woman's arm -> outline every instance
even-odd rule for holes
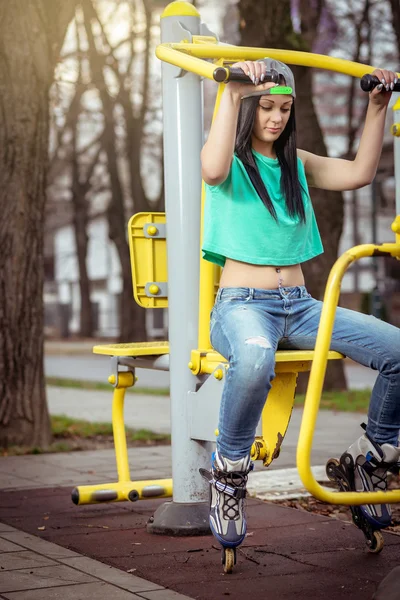
[[[391,96],[391,84],[397,80],[397,75],[391,71],[381,70],[376,70],[372,73],[381,80],[385,79],[385,85],[378,86],[371,93],[364,128],[355,160],[350,160],[322,157],[300,149],[297,153],[303,162],[309,185],[329,190],[342,191],[360,188],[372,182],[375,176],[382,148],[387,107]]]
[[[201,154],[202,177],[205,182],[211,185],[217,185],[223,182],[228,177],[234,151],[238,116],[242,97],[249,89],[249,84],[230,82],[225,87],[218,111],[212,123],[207,141],[203,147]],[[253,91],[267,89],[276,85],[272,83],[258,84],[265,72],[265,64],[261,62],[246,61],[237,63],[233,66],[242,68],[245,73],[249,73],[254,85]]]
[[[217,185],[223,182],[227,178],[231,164],[235,145],[236,128],[240,105],[241,98],[236,94],[230,91],[227,84],[223,93],[218,111],[211,126],[207,141],[203,147],[201,154],[202,176],[203,180],[208,184],[213,185]]]

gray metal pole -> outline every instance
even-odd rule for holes
[[[207,485],[199,474],[199,467],[207,466],[210,460],[208,444],[190,439],[190,421],[188,393],[195,391],[197,380],[188,367],[191,350],[197,347],[198,335],[199,266],[200,256],[201,175],[200,154],[203,143],[203,106],[202,83],[199,77],[192,73],[183,72],[178,68],[163,62],[162,70],[165,182],[165,196],[167,229],[170,372],[172,453],[173,502],[165,502],[156,512],[148,528],[153,533],[184,535],[204,534],[209,531],[208,520]],[[161,43],[182,41],[200,33],[200,16],[195,8],[186,2],[175,2],[167,6],[161,19]]]

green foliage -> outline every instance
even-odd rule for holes
[[[362,390],[336,391],[327,391],[322,393],[320,405],[320,409],[349,412],[355,412],[366,413],[368,409],[371,393],[371,389],[366,389]],[[295,402],[295,406],[303,406],[305,401],[305,394],[300,395],[296,395]]]
[[[69,452],[75,450],[79,450],[109,447],[113,447],[113,435],[111,423],[92,423],[87,421],[74,419],[68,417],[64,415],[51,416],[51,427],[54,438],[53,442],[48,448],[32,447],[21,447],[13,446],[6,449],[0,449],[0,455],[18,455]],[[139,446],[159,444],[170,444],[172,437],[168,434],[159,434],[146,429],[135,430],[130,428],[126,428],[126,435],[127,445],[135,446]]]
[[[112,423],[99,423],[82,420],[73,419],[64,415],[51,417],[52,433],[56,439],[68,439],[76,437],[89,439],[108,436],[109,437],[113,435],[112,427]],[[170,442],[170,436],[168,435],[155,433],[149,430],[143,429],[137,430],[126,428],[126,434],[127,442],[131,442],[142,441],[146,442],[151,441],[161,441]]]
[[[85,438],[88,438],[96,436],[112,435],[112,427],[111,423],[93,423],[83,420],[76,420],[63,415],[58,416],[52,416],[51,421],[52,433],[57,438],[68,438],[73,436],[77,436]]]
[[[112,385],[106,382],[86,381],[54,377],[46,377],[46,384],[50,386],[72,388],[88,390],[111,391],[112,389]],[[127,392],[144,395],[148,395],[169,396],[170,392],[169,388],[143,388],[135,386],[127,388]]]

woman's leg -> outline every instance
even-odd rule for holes
[[[237,292],[247,288],[226,288],[214,307],[211,320],[211,340],[214,348],[229,361],[229,367],[227,371],[221,400],[217,449],[221,455],[232,460],[236,460],[249,455],[258,422],[274,377],[275,354],[279,340],[283,332],[284,319],[270,313],[266,309],[268,300],[257,301],[249,298],[247,292]]]
[[[332,475],[343,489],[351,489],[357,491],[385,491],[387,486],[387,471],[400,462],[400,450],[398,443],[400,424],[400,329],[373,317],[338,307],[336,314],[330,348],[342,353],[359,363],[379,371],[371,396],[366,433],[360,436],[341,456],[339,465],[331,464]],[[308,349],[314,347],[322,304],[310,298],[301,305],[297,304],[294,308],[284,343],[286,347]],[[376,545],[377,541],[371,531],[389,526],[391,522],[391,513],[389,505],[365,505],[353,508],[354,523],[362,529],[371,544]]]
[[[367,435],[377,443],[389,443],[397,446],[400,427],[400,329],[374,317],[338,307],[336,313],[330,349],[343,353],[358,363],[380,371],[372,391],[368,415]],[[309,349],[314,348],[323,303],[310,298],[295,302],[283,343],[283,347]]]
[[[279,300],[275,299],[274,309],[267,311],[268,299],[254,300],[254,291],[247,288],[226,288],[219,291],[216,303],[211,316],[211,341],[215,349],[229,361],[229,368],[226,374],[221,401],[217,450],[213,456],[211,471],[201,470],[204,477],[209,481],[211,490],[209,522],[212,532],[223,546],[235,548],[243,541],[246,531],[246,521],[244,511],[244,503],[248,473],[251,469],[250,452],[258,422],[274,375],[275,353],[280,336],[283,332],[284,319],[279,318]]]

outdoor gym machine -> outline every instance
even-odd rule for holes
[[[190,535],[208,532],[208,488],[198,471],[199,466],[207,465],[210,459],[227,361],[211,348],[209,336],[209,316],[218,286],[219,267],[200,259],[200,246],[203,197],[199,154],[203,145],[203,118],[202,77],[220,82],[216,103],[217,111],[224,84],[230,76],[229,63],[245,59],[256,60],[268,56],[288,63],[335,71],[360,78],[373,71],[374,67],[315,54],[260,48],[235,47],[221,44],[200,20],[200,15],[192,4],[178,1],[167,6],[161,18],[161,44],[155,52],[162,61],[166,214],[149,212],[136,215],[130,220],[128,228],[135,300],[142,306],[156,308],[169,307],[169,341],[96,346],[93,352],[112,356],[112,374],[109,379],[114,387],[113,420],[118,482],[81,486],[74,489],[72,497],[75,504],[131,500],[173,496],[172,500],[159,507],[148,527],[151,532]],[[311,370],[297,453],[297,466],[304,485],[318,499],[335,504],[376,504],[384,502],[400,502],[400,491],[364,493],[331,491],[319,485],[312,474],[310,460],[313,436],[328,359],[341,359],[342,355],[329,351],[334,316],[339,297],[341,278],[351,263],[364,256],[392,256],[400,259],[400,191],[396,190],[396,218],[392,226],[396,239],[395,243],[360,245],[344,253],[335,264],[328,281],[315,351],[278,351],[276,355],[276,373],[252,451],[252,459],[261,459],[267,467],[277,456],[288,425],[293,405],[298,371]],[[125,390],[134,384],[136,367],[170,370],[172,453],[172,480],[131,481],[128,462],[123,415]],[[395,137],[396,172],[400,173],[400,141]],[[166,239],[168,239],[168,266],[166,259]],[[129,372],[121,372],[120,366],[128,367]]]

